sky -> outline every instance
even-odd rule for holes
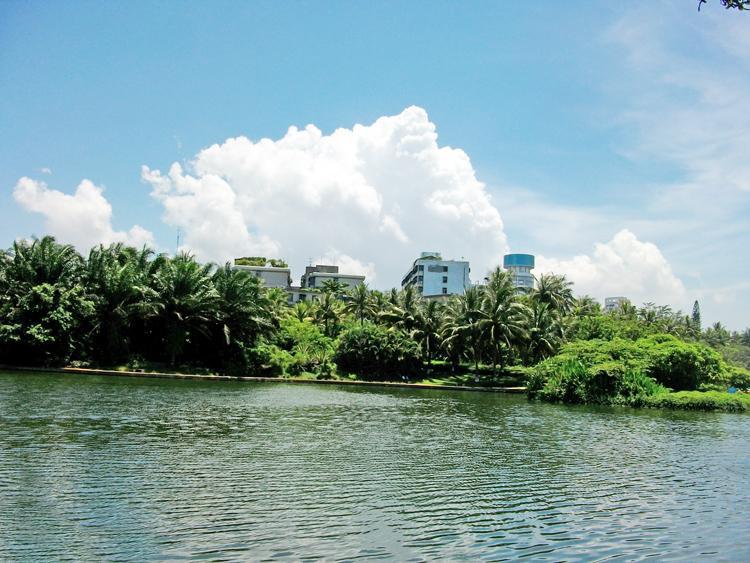
[[[705,323],[719,320],[736,331],[750,325],[750,115],[745,104],[750,85],[750,14],[726,10],[711,0],[700,9],[690,1],[532,3],[456,2],[46,2],[0,1],[0,242],[7,249],[15,239],[51,234],[85,253],[92,245],[119,241],[173,253],[180,247],[207,261],[224,262],[237,256],[262,255],[287,259],[296,282],[308,263],[335,263],[348,272],[365,274],[371,288],[396,287],[421,251],[439,251],[445,258],[470,260],[472,281],[478,282],[511,251],[536,255],[536,273],[565,273],[581,296],[626,296],[636,303],[653,302],[689,312],[697,298]]]

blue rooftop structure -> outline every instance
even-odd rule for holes
[[[514,284],[519,292],[526,292],[534,289],[534,277],[531,271],[535,265],[535,256],[528,254],[508,254],[504,256],[503,263],[504,268],[512,273]]]
[[[509,269],[513,267],[526,267],[533,269],[535,265],[535,259],[534,255],[526,254],[508,254],[504,256],[503,265],[505,269]]]

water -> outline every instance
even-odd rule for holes
[[[210,560],[501,559],[560,560],[623,559],[750,560],[750,415],[552,406],[527,402],[523,397],[476,393],[302,385],[148,380],[66,375],[0,373],[0,560],[124,560],[205,559]]]

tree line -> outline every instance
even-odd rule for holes
[[[719,324],[702,331],[699,312],[690,315],[648,302],[639,308],[627,303],[608,315],[592,297],[574,297],[572,284],[561,275],[543,274],[529,293],[518,293],[509,273],[497,267],[482,284],[446,300],[424,299],[411,288],[381,292],[362,285],[347,289],[336,282],[325,283],[316,299],[289,307],[284,290],[264,288],[256,277],[229,265],[202,264],[185,252],[172,257],[119,244],[95,247],[84,258],[71,246],[59,243],[49,236],[30,241],[18,241],[0,256],[0,363],[15,365],[81,365],[104,366],[153,364],[243,375],[289,375],[305,373],[327,376],[343,371],[364,377],[385,379],[425,373],[433,369],[499,374],[511,366],[532,366],[559,353],[566,342],[639,338],[664,333],[686,341],[703,341],[719,349],[734,351],[731,360],[740,363],[750,358],[750,330],[732,334]]]

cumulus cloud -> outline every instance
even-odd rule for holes
[[[462,150],[439,145],[435,126],[423,109],[411,106],[398,115],[381,117],[371,124],[338,129],[327,135],[311,124],[301,130],[292,126],[282,138],[253,141],[245,137],[231,138],[200,151],[186,169],[174,162],[166,173],[143,166],[142,179],[152,187],[151,195],[164,206],[164,221],[183,230],[185,245],[203,259],[224,261],[243,254],[285,257],[293,268],[302,268],[310,257],[331,258],[374,277],[385,287],[396,285],[421,250],[440,249],[446,258],[470,258],[477,279],[483,277],[486,270],[498,264],[507,247],[502,219],[483,183],[477,179],[469,157]]]
[[[26,210],[42,214],[45,218],[45,230],[63,242],[72,244],[82,251],[86,251],[93,246],[103,243],[122,242],[139,247],[145,244],[153,245],[152,233],[137,225],[126,231],[115,231],[112,226],[112,206],[103,195],[103,188],[97,186],[88,180],[83,180],[72,195],[49,188],[44,182],[36,181],[24,176],[17,183],[13,192],[14,199]]]
[[[566,275],[575,285],[575,292],[580,295],[587,294],[600,299],[609,296],[626,296],[636,304],[650,301],[680,307],[685,307],[686,292],[682,282],[675,276],[669,263],[656,245],[649,242],[641,242],[630,230],[622,229],[608,243],[596,243],[593,255],[578,255],[569,260],[559,260],[538,256],[535,270],[537,274],[552,272]]]

